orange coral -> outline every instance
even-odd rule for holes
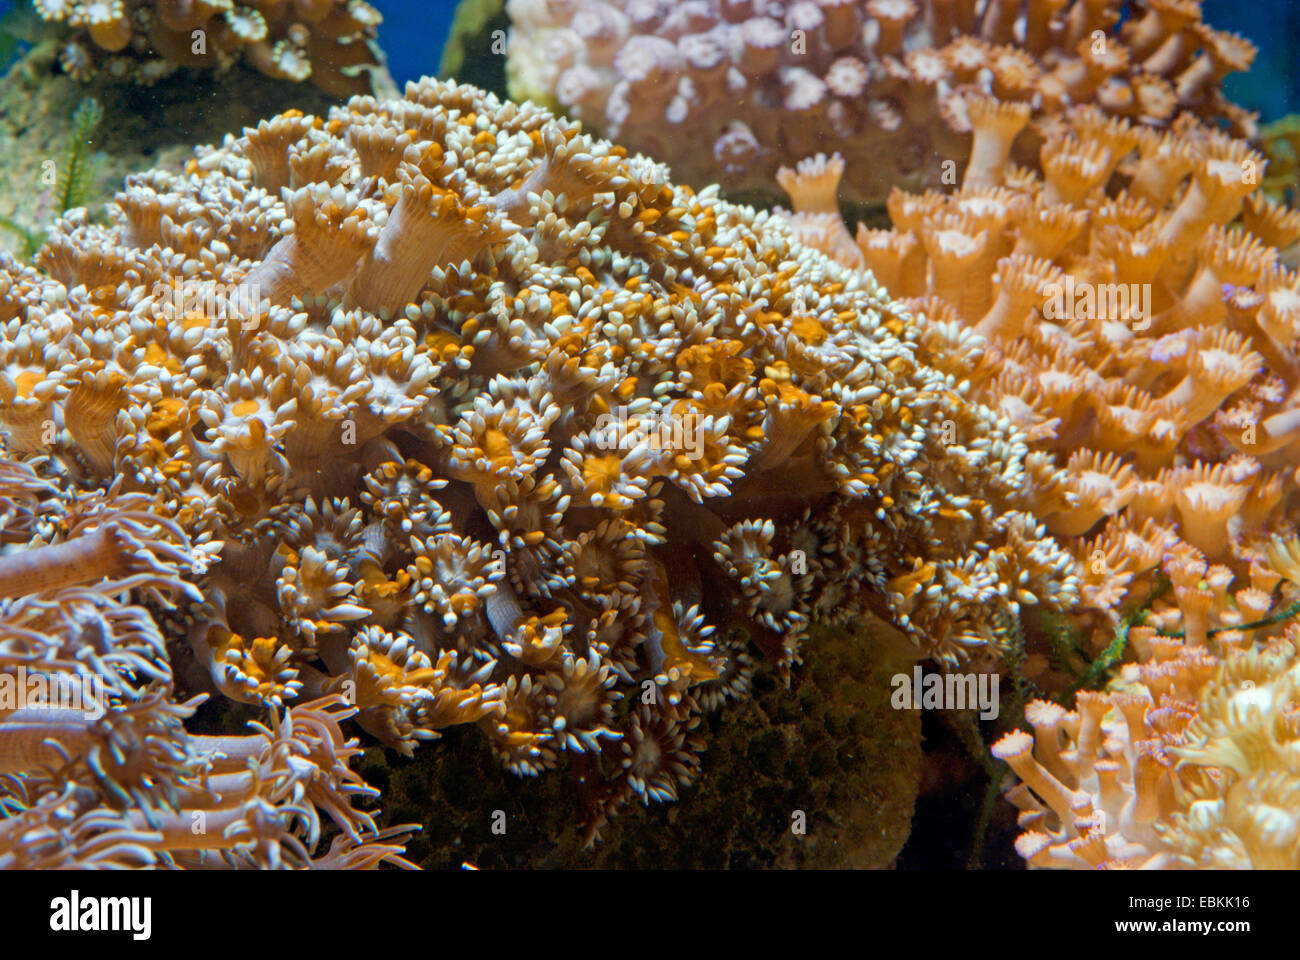
[[[1020,811],[1017,850],[1031,866],[1051,868],[1298,869],[1300,861],[1296,815],[1300,778],[1297,677],[1300,626],[1292,624],[1282,636],[1219,656],[1192,644],[1150,636],[1148,660],[1126,667],[1117,691],[1079,694],[1074,712],[1036,700],[1025,712],[1033,732],[1014,731],[993,745],[993,755],[1006,761],[1022,780],[1006,795]]]
[[[961,186],[950,194],[894,192],[887,203],[894,229],[848,231],[824,214],[829,185],[810,171],[840,170],[838,159],[787,171],[782,178],[797,212],[785,215],[812,243],[843,262],[885,278],[934,329],[929,338],[949,356],[947,370],[1029,436],[1032,510],[1074,553],[1082,603],[1070,617],[1094,657],[1107,647],[1126,613],[1147,604],[1128,655],[1138,657],[1107,694],[1079,693],[1074,713],[1039,701],[1026,714],[1036,733],[1007,735],[993,749],[1024,781],[1009,795],[1022,810],[1019,852],[1034,866],[1296,866],[1293,829],[1295,764],[1188,746],[1222,726],[1237,675],[1264,661],[1276,666],[1276,696],[1258,716],[1237,714],[1243,743],[1265,726],[1286,740],[1289,718],[1295,626],[1279,641],[1277,623],[1295,613],[1294,600],[1277,586],[1293,572],[1294,534],[1300,521],[1296,463],[1300,456],[1300,338],[1292,271],[1299,215],[1267,198],[1260,188],[1264,159],[1247,144],[1184,115],[1162,134],[1084,106],[1018,131],[1015,124],[997,127],[998,148],[973,154]],[[1007,136],[1039,142],[1038,163],[1017,167]],[[975,331],[986,343],[984,351],[953,352],[960,331]],[[1190,18],[1194,4],[1162,8]]]
[[[321,696],[346,695],[362,727],[401,752],[452,724],[477,724],[509,769],[528,775],[564,761],[582,784],[589,836],[621,801],[670,799],[696,772],[700,712],[746,692],[749,658],[728,636],[737,627],[787,671],[810,621],[876,613],[893,619],[922,653],[954,662],[995,639],[993,623],[1030,604],[1070,605],[1077,594],[1071,559],[1027,512],[1022,435],[992,410],[952,389],[949,355],[872,282],[796,241],[778,219],[670,183],[666,168],[594,138],[536,106],[509,104],[469,87],[423,80],[394,101],[358,97],[321,119],[290,112],[198,152],[182,176],[155,172],[129,178],[104,228],[75,213],[59,222],[37,262],[57,280],[8,262],[0,272],[1,415],[14,456],[43,458],[57,481],[76,491],[121,483],[214,550],[216,561],[198,580],[204,600],[185,609],[198,678],[233,698],[278,711]],[[101,416],[105,396],[122,407],[116,418]]]
[[[950,354],[949,371],[1030,436],[1033,512],[1072,546],[1086,601],[1112,623],[1121,610],[1152,592],[1163,556],[1181,542],[1211,563],[1227,565],[1241,590],[1251,588],[1251,570],[1263,562],[1270,535],[1295,529],[1294,465],[1300,453],[1300,372],[1296,352],[1300,337],[1290,293],[1294,280],[1270,242],[1294,245],[1295,233],[1270,226],[1296,219],[1294,212],[1272,205],[1258,189],[1263,160],[1246,145],[1184,117],[1163,135],[1141,130],[1085,106],[1043,125],[1040,167],[967,168],[965,183],[952,193],[891,194],[892,231],[859,229],[855,243],[841,223],[823,224],[819,248],[888,279],[931,324],[961,324],[989,340],[985,353]],[[795,204],[792,222],[822,216],[828,184],[794,170],[784,180]],[[1231,591],[1206,612],[1205,630],[1229,624],[1239,615]]]

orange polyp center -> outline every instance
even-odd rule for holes
[[[584,473],[584,478],[589,486],[597,486],[602,490],[608,490],[621,471],[621,458],[615,454],[610,454],[592,458],[587,461]]]
[[[515,459],[509,438],[502,430],[493,428],[486,430],[482,442],[484,451],[495,464],[514,465]]]
[[[44,372],[32,370],[23,370],[14,378],[19,397],[30,397],[35,389],[45,379]]]

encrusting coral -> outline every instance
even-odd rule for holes
[[[0,418],[8,432],[8,452],[64,491],[122,490],[147,499],[153,516],[212,550],[204,569],[177,572],[202,593],[165,616],[169,636],[183,635],[207,686],[283,718],[342,697],[366,731],[403,753],[452,724],[477,724],[507,768],[526,776],[566,763],[590,838],[621,802],[671,800],[698,769],[700,712],[747,693],[746,654],[725,638],[737,627],[783,671],[796,661],[807,625],[876,615],[899,626],[921,654],[953,663],[986,646],[1023,605],[1068,606],[1078,598],[1073,563],[1028,511],[1025,434],[1005,416],[975,401],[947,355],[976,349],[955,327],[938,340],[867,277],[796,241],[782,220],[669,182],[666,168],[597,139],[534,105],[505,103],[472,88],[424,80],[393,102],[359,96],[321,119],[291,111],[197,153],[182,176],[156,171],[129,177],[105,228],[74,212],[57,223],[34,271],[7,261],[0,273]]]
[[[511,95],[556,106],[601,134],[670,164],[677,179],[696,185],[719,182],[726,190],[771,196],[776,169],[819,151],[873,159],[850,167],[841,198],[854,203],[881,202],[893,186],[917,191],[942,186],[944,169],[935,157],[961,164],[970,151],[998,150],[997,124],[973,115],[976,108],[1002,125],[1063,114],[1085,104],[1158,130],[1182,113],[1193,112],[1208,122],[1223,120],[1240,136],[1254,136],[1254,118],[1224,98],[1219,85],[1224,75],[1249,68],[1256,51],[1251,42],[1203,23],[1199,0],[1054,0],[1025,3],[1020,0],[689,0],[507,0],[512,25],[507,68]]]
[[[372,71],[381,70],[383,61],[373,41],[382,15],[366,0],[250,0],[237,4],[231,0],[32,0],[41,19],[67,28],[58,59],[64,71],[82,81],[96,76],[152,84],[180,66],[225,69],[241,57],[268,77],[296,81],[307,80],[337,97],[373,92]]]
[[[954,192],[892,193],[887,204],[893,228],[849,233],[828,201],[846,161],[819,155],[780,173],[797,211],[785,216],[802,239],[873,276],[926,320],[935,342],[977,334],[981,349],[936,349],[976,398],[1015,422],[1029,437],[1032,512],[1074,557],[1080,603],[1066,620],[1090,656],[1101,658],[1117,636],[1144,659],[1139,690],[1080,694],[1076,712],[1039,700],[1026,714],[1036,734],[1012,733],[996,746],[1043,803],[1020,790],[1031,832],[1020,843],[1027,860],[1041,866],[1128,863],[1150,856],[1152,865],[1278,864],[1272,854],[1202,833],[1210,801],[1186,809],[1179,802],[1257,774],[1267,779],[1234,788],[1215,817],[1261,817],[1260,829],[1292,829],[1252,803],[1267,795],[1286,808],[1298,769],[1199,761],[1219,772],[1193,778],[1166,734],[1206,726],[1246,662],[1292,663],[1296,627],[1277,639],[1295,609],[1284,588],[1296,565],[1285,547],[1300,526],[1300,282],[1287,265],[1300,235],[1300,214],[1269,199],[1263,188],[1265,159],[1247,144],[1184,114],[1162,133],[1083,107],[1026,128],[1028,114],[1001,132],[1003,150],[974,154]],[[1047,695],[1065,693],[1065,679],[1037,654],[1025,666]],[[1008,162],[1011,142],[1022,131],[1040,145],[1037,163]],[[1278,710],[1291,717],[1296,707],[1285,681],[1275,686]],[[1268,738],[1272,713],[1240,721]],[[1138,803],[1142,828],[1129,829],[1126,802]],[[1026,759],[1031,751],[1056,780],[1047,779]],[[1194,679],[1171,681],[1165,674],[1186,669]]]

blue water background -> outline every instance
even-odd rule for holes
[[[1230,98],[1245,107],[1260,112],[1266,121],[1300,110],[1300,0],[1204,0],[1204,19],[1216,28],[1244,34],[1261,47],[1255,66],[1249,74],[1229,76],[1226,87]],[[379,38],[389,57],[391,73],[399,83],[436,72],[456,4],[455,0],[370,0],[385,15]],[[0,14],[12,7],[15,0],[0,0]]]

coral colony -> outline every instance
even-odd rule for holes
[[[1222,98],[1218,81],[1251,63],[1251,44],[1202,24],[1196,0],[1135,3],[1119,29],[1120,1],[510,2],[512,80],[573,116],[426,79],[389,101],[362,94],[318,117],[290,111],[196,152],[183,171],[132,174],[100,223],[79,208],[56,222],[34,265],[0,261],[0,674],[15,690],[0,702],[0,866],[401,867],[410,826],[378,827],[375,790],[353,768],[362,733],[405,755],[452,725],[472,725],[514,775],[568,777],[589,844],[623,805],[673,801],[699,775],[705,714],[749,695],[753,651],[785,676],[819,651],[802,642],[815,624],[873,644],[881,620],[903,633],[917,661],[996,672],[971,698],[993,718],[1000,670],[1038,693],[991,752],[1020,778],[1005,796],[1020,810],[1019,854],[1033,867],[1300,867],[1300,282],[1294,270],[1300,215],[1265,197],[1251,117]],[[141,3],[112,31],[99,18],[124,4],[39,2],[43,15],[83,28],[104,51],[128,48],[135,29],[212,16],[259,67],[291,4]],[[1071,629],[1104,670],[1083,690],[1043,654],[1048,621]],[[207,697],[233,701],[261,717],[251,727],[199,733],[192,718]],[[334,39],[366,4],[293,2],[294,16]],[[889,227],[848,230],[837,210],[840,196],[885,200]],[[726,200],[714,183],[788,194],[792,210],[761,211]],[[30,687],[37,674],[91,698],[71,705]],[[689,124],[718,138],[696,154],[670,128]],[[235,22],[258,13],[261,34],[239,43]]]
[[[917,191],[953,183],[944,173],[993,148],[997,140],[980,135],[971,95],[983,93],[1039,119],[1065,115],[1084,104],[1159,128],[1186,110],[1226,122],[1235,134],[1253,136],[1254,118],[1222,97],[1219,82],[1227,73],[1248,69],[1256,51],[1250,42],[1201,22],[1199,0],[1156,0],[1132,5],[1116,0],[532,0],[505,0],[512,23],[508,69],[512,97],[553,105],[630,149],[667,161],[679,179],[773,196],[777,168],[822,151],[871,159],[850,168],[840,196],[852,201],[881,202],[893,186]],[[1115,28],[1125,7],[1131,15],[1122,29]]]
[[[148,84],[156,82],[181,67],[226,69],[240,57],[268,77],[296,81],[309,80],[321,89],[341,97],[371,90],[370,72],[381,64],[372,42],[382,18],[378,10],[364,0],[250,0],[236,5],[232,0],[32,0],[41,19],[69,28],[58,55],[63,71],[81,81],[97,76]]]
[[[670,183],[667,169],[589,136],[537,106],[503,103],[474,89],[426,80],[393,103],[358,97],[323,119],[287,113],[195,157],[185,174],[129,177],[105,228],[76,215],[59,221],[34,270],[6,265],[3,421],[10,431],[14,516],[42,547],[13,555],[59,611],[105,606],[130,583],[183,600],[162,624],[183,637],[218,692],[279,718],[254,744],[188,739],[180,724],[190,707],[171,702],[160,629],[141,606],[112,611],[140,625],[120,640],[151,672],[118,669],[121,705],[78,735],[112,753],[112,723],[172,725],[155,752],[127,762],[145,823],[170,790],[184,813],[224,796],[203,784],[218,750],[259,757],[269,769],[239,786],[247,809],[239,829],[205,834],[212,853],[309,862],[293,830],[302,800],[295,779],[319,786],[342,825],[358,826],[342,771],[296,743],[298,724],[345,756],[336,722],[353,712],[360,727],[402,753],[451,724],[477,724],[510,770],[535,775],[569,754],[592,835],[622,802],[672,798],[698,769],[700,696],[718,704],[745,687],[744,662],[723,638],[736,626],[783,668],[797,662],[804,626],[878,608],[929,654],[951,661],[992,639],[989,610],[1011,617],[1022,603],[1070,604],[1077,593],[1071,560],[1026,509],[1026,443],[1005,417],[961,397],[950,375],[934,367],[920,325],[871,280],[792,240],[782,221]],[[228,290],[248,283],[264,292],[256,319],[173,313],[178,278]],[[173,837],[131,833],[130,853],[203,864],[203,851],[176,850]],[[699,445],[690,450],[626,434],[685,417]],[[70,780],[113,795],[120,773],[79,768],[48,783],[49,796]],[[52,731],[35,721],[5,742],[30,765]],[[942,424],[958,423],[961,443],[944,443]],[[277,769],[281,752],[303,760]]]

